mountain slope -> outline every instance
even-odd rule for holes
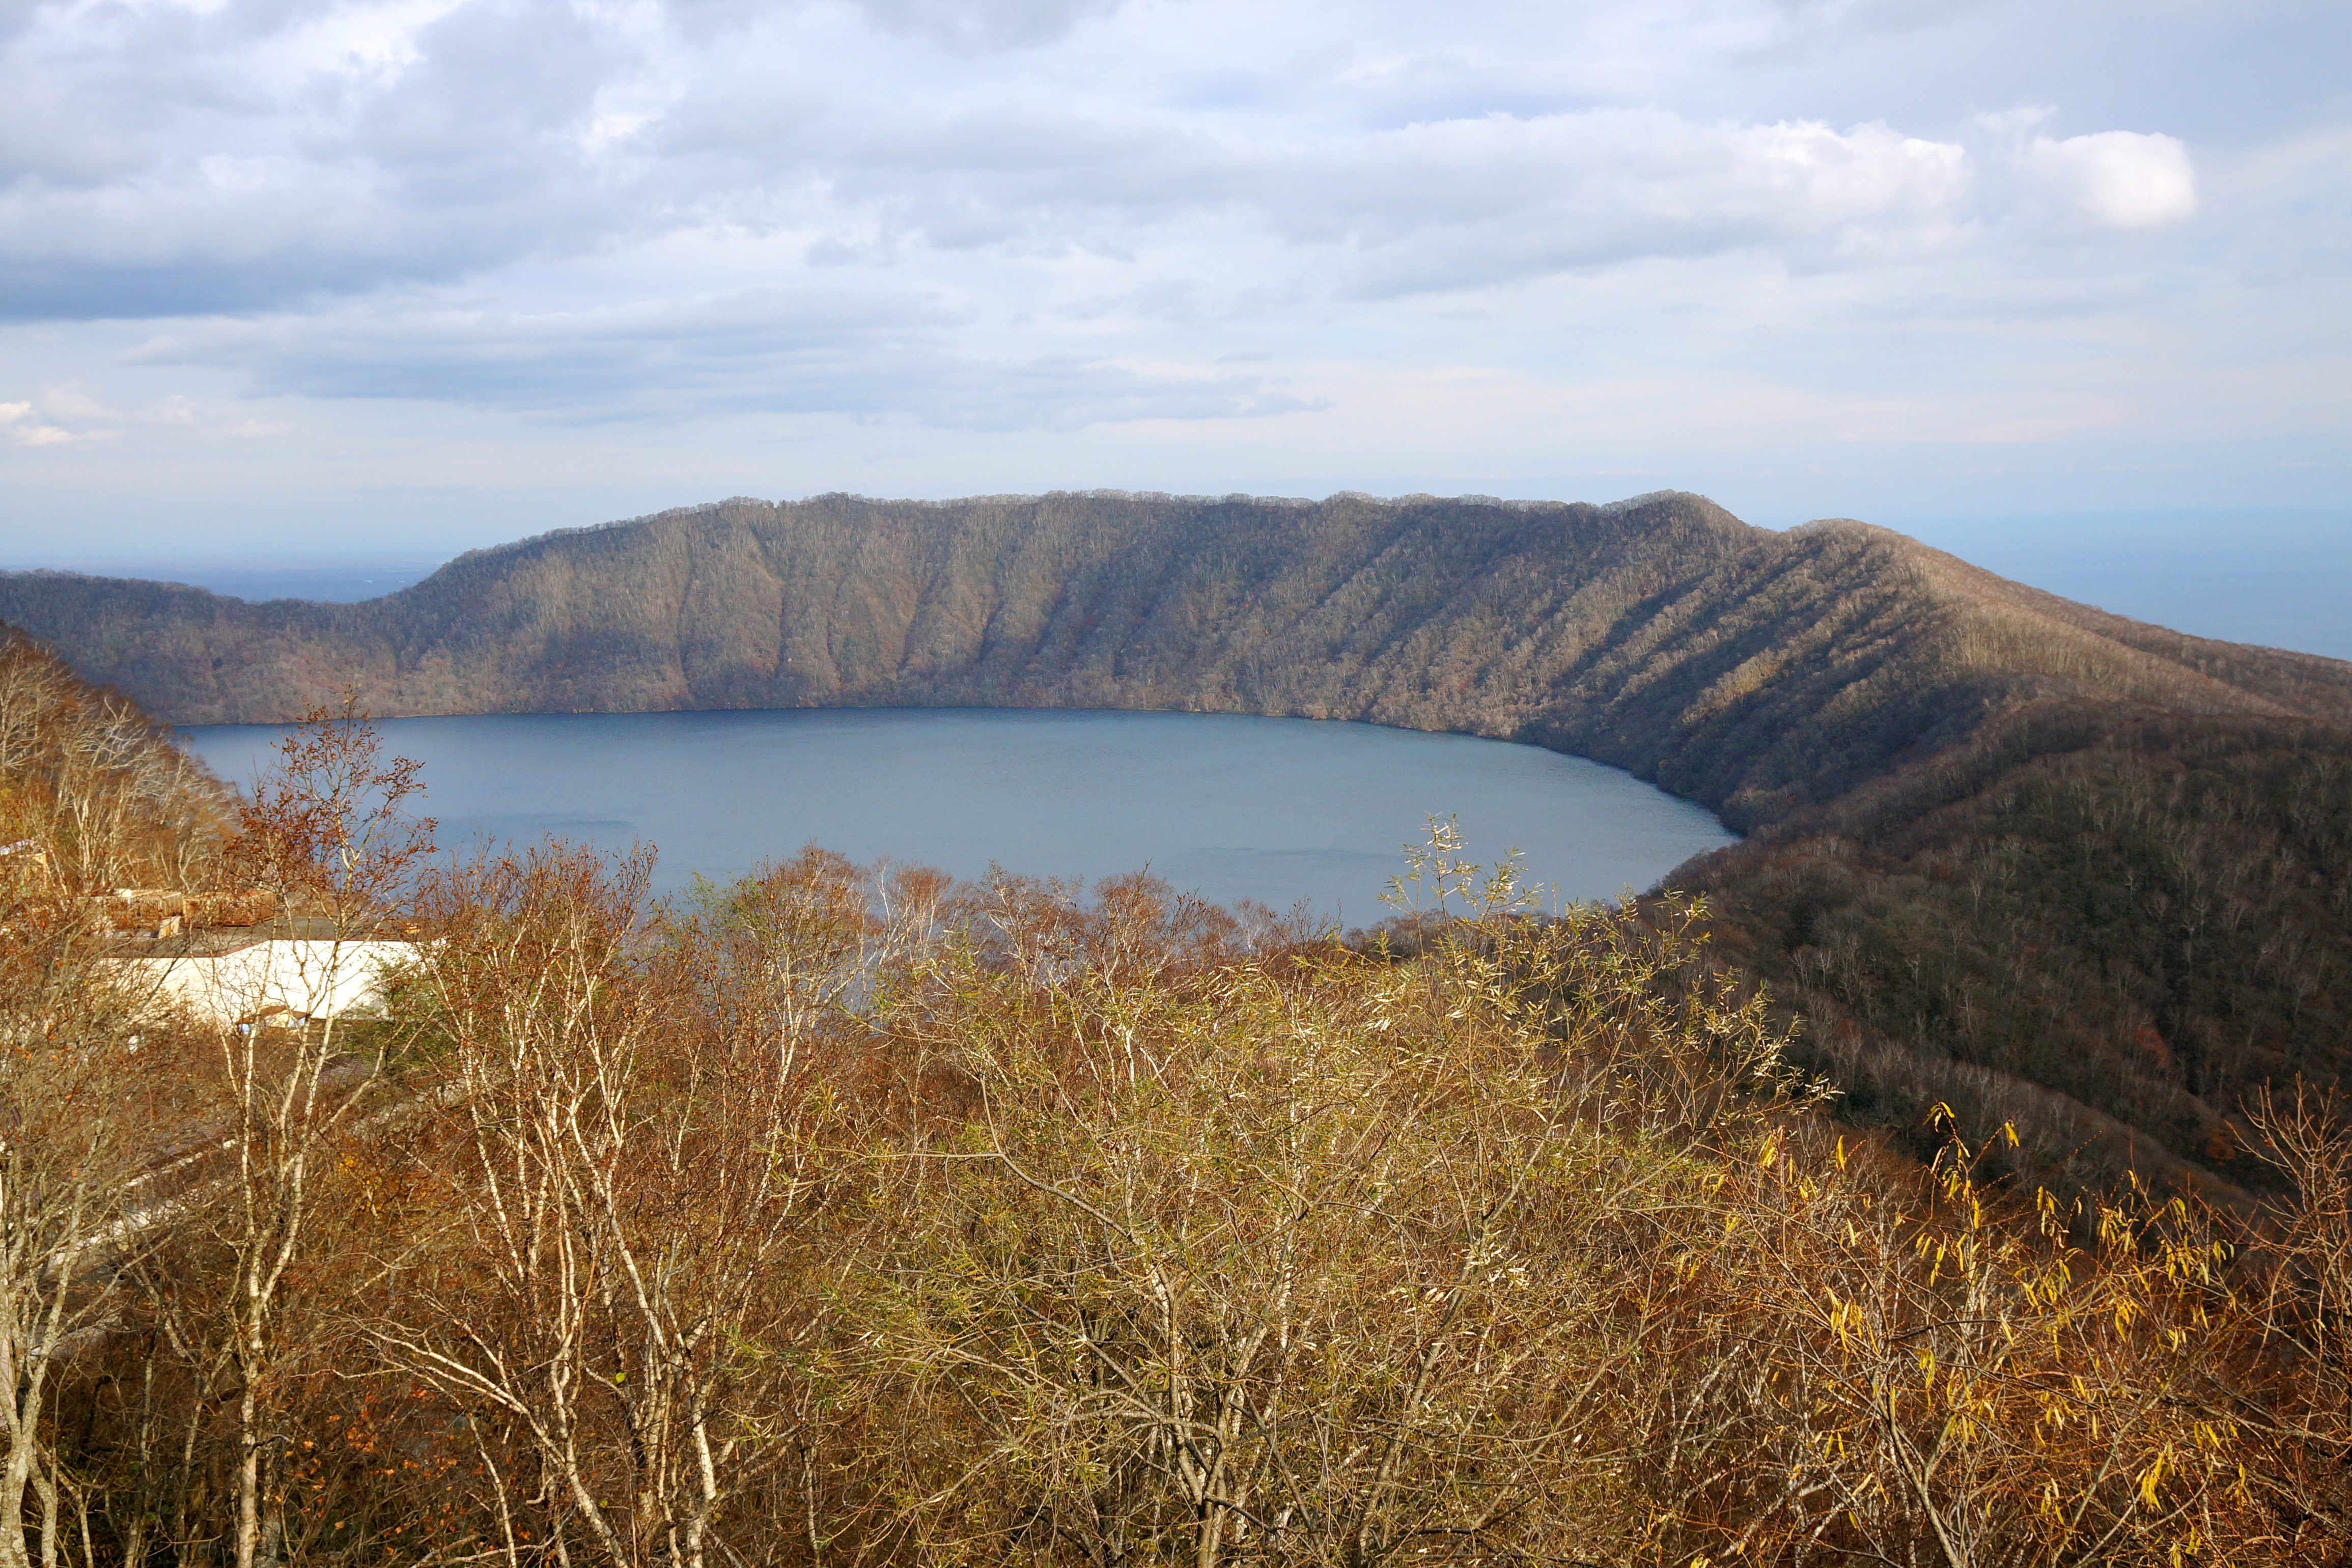
[[[1183,708],[1349,719],[1533,741],[1622,764],[1749,827],[1840,795],[1901,762],[1958,741],[1990,711],[2033,698],[2075,694],[2143,700],[2177,711],[2352,716],[2352,666],[2181,637],[2011,585],[1883,530],[1836,522],[1780,535],[1748,527],[1700,498],[1670,494],[1608,508],[1339,497],[1317,505],[1096,494],[918,504],[825,497],[787,506],[739,500],[474,552],[399,594],[361,605],[247,604],[187,588],[44,574],[0,574],[0,617],[46,639],[78,668],[181,723],[289,719],[348,680],[379,714],[945,704]]]
[[[1752,838],[1677,873],[1713,899],[1723,951],[1807,1014],[1811,1058],[1851,1089],[1851,1114],[1910,1127],[1940,1100],[1978,1121],[2016,1119],[2035,1135],[2026,1157],[2094,1177],[2160,1145],[2184,1179],[2249,1177],[2227,1120],[2245,1094],[2292,1076],[2352,1081],[2352,664],[2181,636],[2011,584],[1888,531],[1841,520],[1780,533],[1750,528],[1700,497],[1667,493],[1608,507],[1339,496],[1320,503],[1090,494],[922,503],[824,497],[791,505],[737,500],[472,552],[403,592],[361,605],[249,604],[171,585],[40,574],[0,575],[0,617],[43,637],[77,668],[179,722],[283,721],[352,684],[378,714],[887,705],[1174,708],[1348,719],[1520,740],[1600,758],[1710,806]]]

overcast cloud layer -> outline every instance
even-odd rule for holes
[[[11,560],[436,551],[730,492],[938,494],[1107,485],[1197,491],[1423,489],[1601,498],[1667,485],[1706,489],[1759,520],[2320,503],[2341,497],[2352,408],[2352,14],[2339,4],[1977,4],[1970,0],[1561,0],[1433,5],[1369,0],[676,0],[0,1],[0,479],[14,495],[0,549]]]

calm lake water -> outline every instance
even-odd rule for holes
[[[722,879],[816,842],[863,862],[884,857],[972,878],[994,862],[1018,873],[1094,879],[1141,868],[1222,903],[1250,898],[1283,909],[1302,899],[1351,926],[1385,917],[1378,897],[1432,814],[1457,816],[1474,859],[1524,849],[1530,876],[1565,900],[1594,900],[1648,887],[1686,858],[1733,840],[1712,815],[1608,766],[1523,745],[1351,723],[1199,714],[984,710],[862,710],[407,719],[381,721],[387,753],[418,758],[443,846],[557,837],[619,849],[641,841],[658,847],[657,887],[675,890],[698,873]],[[221,725],[185,731],[194,749],[224,777],[244,783],[269,756],[278,728]]]

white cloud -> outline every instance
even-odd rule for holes
[[[2101,226],[2119,229],[2145,228],[2193,216],[2199,204],[2195,171],[2185,144],[2171,135],[2111,131],[2058,139],[2037,135],[2028,145],[2023,161],[2031,181],[2039,191]]]
[[[54,426],[37,425],[11,429],[11,438],[19,446],[37,447],[68,445],[87,437]]]
[[[121,436],[121,430],[102,424],[121,416],[77,386],[58,385],[46,388],[36,398],[0,403],[0,426],[12,444],[24,447],[62,447],[113,440]]]
[[[1105,353],[982,353],[955,345],[959,313],[941,305],[877,292],[762,289],[558,312],[445,309],[347,314],[325,322],[294,318],[215,321],[147,341],[124,357],[132,365],[234,365],[261,391],[277,395],[433,400],[597,421],[633,417],[677,419],[751,409],[878,415],[909,413],[947,426],[1072,428],[1108,420],[1251,416],[1300,405],[1265,375],[1155,365]]]
[[[1812,266],[1862,263],[1948,244],[1971,218],[1969,156],[1958,144],[1904,135],[1881,123],[1840,130],[1811,121],[1727,126],[1701,124],[1654,110],[1603,110],[1525,121],[1500,118],[1416,127],[1339,150],[1297,179],[1275,163],[1263,199],[1268,215],[1297,238],[1345,236],[1365,255],[1365,272],[1395,287],[1444,286],[1663,257],[1759,249]],[[1389,243],[1402,250],[1392,261],[1377,255]]]
[[[0,121],[0,310],[22,320],[145,318],[302,309],[306,300],[484,278],[505,268],[729,233],[803,232],[809,259],[889,266],[913,247],[949,252],[1135,256],[1170,227],[1239,217],[1359,295],[1474,286],[1566,268],[1743,248],[1799,267],[1878,265],[1947,247],[2006,222],[2006,209],[1959,138],[1892,116],[1715,115],[1657,102],[1508,107],[1469,100],[1396,115],[1382,107],[1476,75],[1476,48],[1377,57],[1327,40],[1330,60],[1253,61],[1247,91],[1203,99],[1184,63],[1156,78],[1143,55],[1196,21],[1239,42],[1252,26],[1208,0],[1122,15],[1110,0],[865,0],[855,13],[883,29],[1013,54],[933,67],[815,5],[776,11],[541,5],[526,0],[311,1],[278,9],[48,11],[0,56],[0,78],[47,107],[18,128],[27,153],[6,177],[7,121]],[[2194,174],[2177,138],[2109,131],[2055,140],[2015,115],[1995,129],[2037,201],[2114,228],[2155,226],[2194,209]],[[1129,53],[1088,52],[1073,29],[1087,18],[1130,28]],[[1868,10],[1870,36],[1919,18],[1900,7]],[[1784,24],[1767,5],[1745,36],[1769,38]]]
[[[833,188],[845,208],[872,211],[886,246],[915,242],[950,250],[1085,248],[1117,255],[1173,227],[1232,219],[1255,226],[1303,258],[1322,250],[1360,292],[1381,294],[1465,286],[1575,268],[1749,248],[1782,254],[1810,266],[1860,263],[1949,244],[1974,217],[1969,156],[1959,143],[1906,135],[1878,122],[1842,130],[1816,121],[1710,125],[1658,110],[1600,110],[1528,117],[1496,113],[1345,135],[1214,137],[1150,116],[1098,114],[1062,118],[1008,104],[890,126],[853,150]],[[851,261],[877,254],[877,244],[824,241],[814,258]]]
[[[61,447],[112,441],[122,434],[119,429],[106,428],[75,430],[47,423],[26,425],[12,422],[8,427],[8,437],[17,446],[28,447]]]
[[[1196,477],[1096,468],[1086,481],[1225,489],[1217,464],[1323,441],[1333,482],[1379,488],[1352,468],[1419,445],[1333,432],[1405,430],[1466,489],[1496,489],[1478,464],[1546,472],[1556,438],[1643,446],[1634,467],[1738,439],[1769,409],[1774,450],[1950,438],[2015,449],[2154,430],[2339,428],[2342,399],[2251,393],[2217,413],[2210,388],[2340,385],[2352,348],[2340,260],[2352,238],[2352,133],[2329,60],[2352,48],[2352,15],[2316,0],[2257,0],[2236,14],[2098,0],[2053,14],[1977,0],[241,0],[28,6],[0,0],[0,329],[16,388],[76,388],[88,407],[27,397],[0,447],[72,446],[117,428],[142,463],[175,452],[220,485],[407,483],[430,442],[333,448],[329,432],[434,427],[433,441],[543,442],[551,471],[719,473],[806,430],[875,432],[1015,483],[1013,452],[1110,452],[1110,434],[1198,453]],[[1432,413],[1470,385],[1541,403],[1540,417],[1450,421]],[[685,464],[689,431],[726,427],[754,446]]]
[[[858,8],[877,24],[887,29],[920,35],[960,53],[1034,45],[1060,37],[1084,18],[1107,16],[1118,10],[1120,0],[857,0]]]
[[[43,412],[54,418],[84,422],[110,420],[121,417],[114,411],[79,388],[68,386],[58,386],[46,389],[38,400]]]

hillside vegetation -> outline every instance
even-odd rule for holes
[[[1319,503],[1090,494],[922,503],[824,497],[792,505],[738,500],[474,552],[404,592],[362,605],[248,604],[170,585],[37,574],[0,577],[0,615],[178,722],[288,720],[348,684],[379,714],[905,704],[1184,708],[1364,721],[1526,741],[1611,762],[1713,809],[1752,838],[1677,875],[1710,895],[1723,952],[1807,1017],[1801,1052],[1850,1090],[1849,1115],[1913,1129],[1937,1101],[2032,1132],[2021,1162],[2088,1182],[2131,1163],[2183,1182],[2262,1180],[2227,1120],[2261,1083],[2344,1082],[2352,952],[2345,769],[2352,754],[2352,664],[2209,641],[2122,619],[2004,581],[1883,529],[1835,521],[1778,534],[1748,527],[1701,498],[1668,493],[1607,507],[1342,496]]]
[[[121,695],[95,688],[23,636],[0,626],[0,858],[26,887],[66,887],[94,891],[122,886],[182,886],[215,848],[232,798],[199,763],[171,742],[148,713]]]
[[[2075,1205],[1984,1185],[1985,1148],[1948,1142],[1922,1168],[1836,1132],[1768,1007],[1715,965],[1685,905],[1526,919],[1510,879],[1456,864],[1442,837],[1412,858],[1427,906],[1411,955],[1218,911],[1137,875],[1077,890],[1002,874],[969,888],[916,869],[863,869],[817,849],[667,906],[645,899],[646,865],[545,845],[432,864],[384,805],[406,775],[347,714],[320,713],[291,739],[215,856],[394,910],[432,931],[373,1020],[234,1029],[9,975],[0,993],[10,1059],[0,1079],[0,1362],[17,1369],[0,1430],[0,1562],[70,1568],[500,1563],[509,1568],[1032,1564],[1038,1568],[1597,1564],[2282,1564],[2336,1562],[2352,1548],[2352,1501],[2339,1458],[2352,1436],[2352,1141],[2306,1104],[2258,1107],[2252,1145],[2281,1178],[2252,1226],[2128,1187]],[[10,919],[71,892],[19,887]]]
[[[195,589],[41,573],[0,576],[0,617],[47,641],[78,669],[181,723],[288,721],[350,684],[378,715],[908,704],[1181,708],[1345,719],[1536,741],[1622,763],[1748,828],[1847,789],[1971,731],[1986,710],[2032,697],[2090,692],[2187,711],[2352,717],[2352,668],[2326,659],[2205,642],[2113,618],[1993,578],[1883,530],[1835,522],[1779,535],[1748,527],[1700,497],[1671,495],[1610,508],[1341,497],[1318,504],[1091,494],[929,504],[825,497],[797,504],[729,503],[478,552],[398,594],[353,606],[224,599]]]

